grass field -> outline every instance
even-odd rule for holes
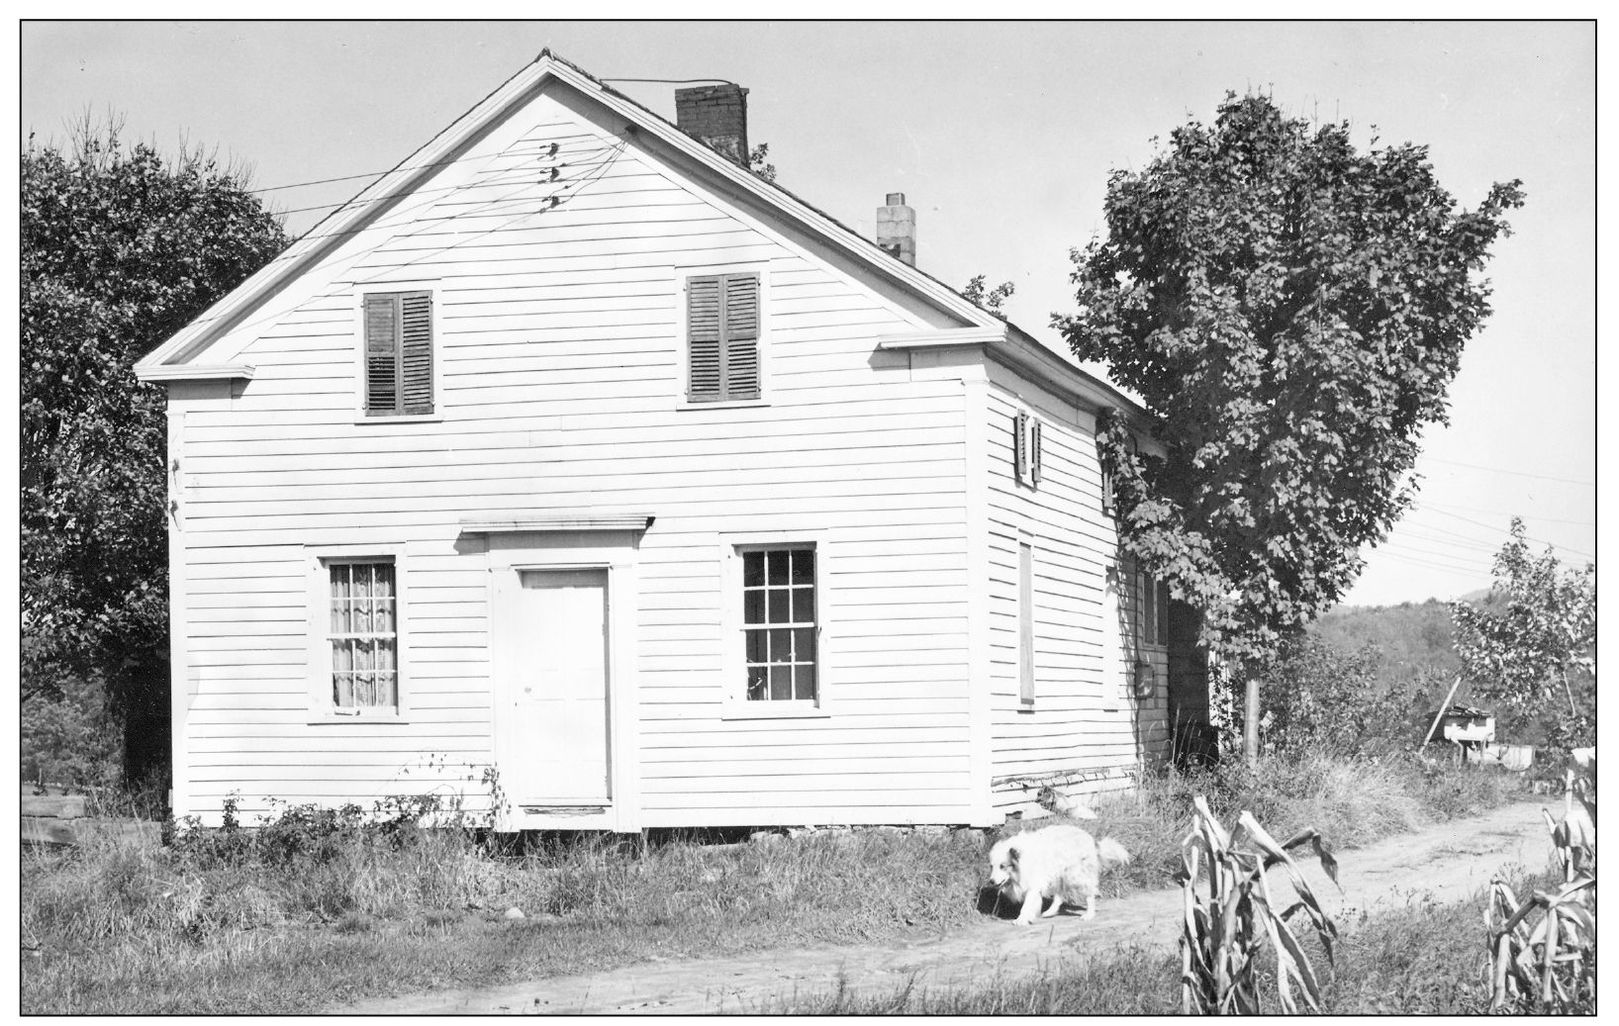
[[[728,847],[678,839],[640,848],[599,839],[576,840],[518,856],[494,857],[463,834],[301,812],[264,831],[197,835],[174,847],[144,848],[110,839],[67,852],[25,849],[22,860],[22,1011],[29,1013],[297,1013],[328,1009],[347,1001],[436,988],[486,985],[654,960],[758,951],[824,942],[850,944],[934,936],[976,919],[986,838],[978,832],[827,832]],[[1314,757],[1145,781],[1137,793],[1100,800],[1095,831],[1119,837],[1137,857],[1130,871],[1108,879],[1110,894],[1163,885],[1189,818],[1191,795],[1203,792],[1222,814],[1249,807],[1279,835],[1306,824],[1322,826],[1335,844],[1364,843],[1429,822],[1485,809],[1513,796],[1517,781],[1503,772],[1427,767],[1410,761],[1349,763]],[[1151,1003],[1162,996],[1142,989],[1133,1000]],[[522,920],[503,917],[512,906],[525,912]]]

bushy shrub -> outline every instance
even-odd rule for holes
[[[116,786],[120,776],[118,726],[106,706],[105,695],[98,681],[62,673],[52,688],[39,688],[22,702],[19,734],[22,778],[27,783],[45,782],[78,790]]]
[[[1260,724],[1262,746],[1269,754],[1319,752],[1351,756],[1409,748],[1421,741],[1424,712],[1411,690],[1379,681],[1380,653],[1370,644],[1349,655],[1306,635],[1289,643],[1262,685],[1264,714]]]

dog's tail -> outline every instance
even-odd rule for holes
[[[1098,852],[1101,863],[1105,867],[1116,865],[1127,865],[1130,861],[1130,855],[1120,843],[1111,838],[1103,838],[1098,844]]]

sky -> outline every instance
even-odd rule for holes
[[[1596,30],[1590,22],[465,22],[29,22],[20,27],[20,140],[63,141],[82,118],[122,120],[124,139],[205,149],[245,169],[293,235],[307,229],[381,172],[394,166],[547,48],[599,78],[728,79],[748,88],[750,142],[766,142],[781,185],[868,237],[886,192],[903,192],[917,212],[917,266],[958,288],[978,273],[1017,286],[1005,309],[1018,326],[1060,347],[1050,316],[1073,311],[1069,252],[1104,230],[1103,204],[1109,172],[1143,168],[1172,129],[1190,120],[1209,122],[1226,92],[1262,91],[1298,117],[1350,121],[1357,141],[1426,143],[1438,179],[1465,208],[1477,205],[1493,182],[1522,178],[1527,199],[1487,268],[1495,314],[1468,344],[1451,390],[1450,423],[1425,432],[1419,503],[1376,549],[1344,602],[1366,606],[1455,597],[1485,588],[1512,515],[1522,516],[1537,552],[1550,544],[1565,562],[1594,561],[1596,534]],[[609,83],[673,120],[673,84]]]

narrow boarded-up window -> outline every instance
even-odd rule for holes
[[[692,402],[757,399],[760,395],[759,342],[760,308],[757,273],[698,276],[688,280],[689,385],[688,396]]]
[[[398,639],[395,569],[391,562],[334,562],[328,565],[330,592],[329,638],[331,649],[332,704],[337,708],[397,707],[398,695],[397,643]]]
[[[1136,592],[1138,636],[1142,644],[1162,647],[1167,646],[1169,632],[1168,613],[1170,596],[1168,583],[1144,572],[1137,572],[1136,577]]]
[[[432,297],[428,292],[367,294],[364,305],[365,341],[365,412],[371,416],[390,416],[433,413],[433,381]]]
[[[1021,542],[1019,547],[1018,650],[1018,660],[1020,681],[1020,699],[1022,703],[1032,705],[1035,701],[1033,552],[1031,544]]]

